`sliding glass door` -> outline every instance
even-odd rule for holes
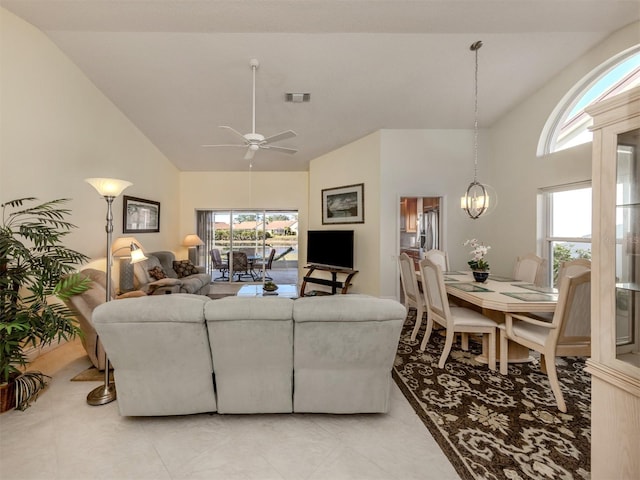
[[[264,278],[273,278],[273,270],[282,279],[282,283],[297,283],[298,219],[297,211],[252,210],[199,210],[197,214],[197,230],[205,245],[200,252],[199,264],[207,266],[207,271],[211,273],[214,281],[241,282],[262,282]],[[220,257],[222,264],[217,263],[214,259]],[[217,248],[219,255],[211,252]],[[275,250],[272,258],[271,250]]]

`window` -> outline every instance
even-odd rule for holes
[[[539,141],[537,155],[541,156],[592,141],[592,135],[588,128],[592,125],[592,118],[583,110],[589,105],[613,96],[640,84],[640,45],[637,45],[613,57],[592,71],[573,87],[558,104],[547,121]]]
[[[547,269],[549,276],[549,284],[557,287],[557,277],[560,264],[564,261],[577,258],[591,259],[591,226],[592,204],[592,190],[589,182],[580,184],[566,185],[543,190],[542,194],[545,207],[545,227],[544,246],[545,256],[550,261]]]
[[[272,249],[276,250],[273,267],[294,270],[297,277],[298,229],[298,211],[262,210],[197,210],[197,232],[205,244],[200,250],[199,264],[207,266],[207,272],[215,273],[210,260],[211,250],[215,248],[220,251],[222,258],[230,267],[230,273],[226,281],[258,279],[261,272],[253,270],[253,261],[257,261],[265,267],[263,260],[267,259]],[[244,277],[235,275],[233,263],[228,261],[229,252],[235,250],[247,253],[250,268]]]

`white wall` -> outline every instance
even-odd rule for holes
[[[537,144],[545,122],[558,103],[573,86],[592,70],[616,54],[640,42],[640,23],[636,22],[613,34],[570,65],[492,126],[490,165],[493,181],[499,197],[499,204],[495,213],[485,219],[483,239],[493,247],[490,258],[493,271],[503,274],[511,274],[516,256],[523,253],[537,251],[536,234],[537,215],[536,200],[539,188],[564,184],[591,179],[591,144],[586,144],[541,158],[536,157]]]
[[[441,215],[444,227],[444,234],[441,240],[441,248],[449,252],[451,269],[467,268],[467,248],[462,246],[463,241],[471,236],[481,236],[477,228],[481,224],[476,220],[471,220],[460,210],[460,198],[473,178],[473,130],[383,130],[381,134],[381,173],[382,183],[380,200],[382,221],[380,225],[380,268],[381,296],[399,298],[399,284],[396,258],[400,250],[399,238],[400,222],[399,201],[401,196],[443,196],[443,207]],[[489,175],[483,175],[483,156],[486,132],[481,131],[479,135],[479,167],[481,180],[487,181]]]
[[[179,223],[179,194],[177,170],[158,150],[41,31],[0,7],[0,97],[2,101],[0,115],[0,203],[18,198],[34,196],[43,201],[59,198],[71,198],[72,222],[79,227],[64,243],[94,258],[105,256],[105,229],[106,203],[84,179],[88,177],[115,177],[131,181],[134,185],[125,190],[125,194],[161,202],[161,233],[136,235],[147,250],[174,248],[179,245],[178,229],[171,227]],[[114,202],[114,238],[122,235],[122,197]]]
[[[380,269],[379,265],[380,239],[379,234],[381,221],[380,200],[380,132],[376,132],[313,160],[309,168],[309,217],[308,229],[335,229],[354,230],[354,268],[360,272],[352,280],[353,286],[348,292],[352,293],[364,293],[376,296],[380,295]],[[321,190],[333,187],[364,183],[364,224],[340,224],[322,225]],[[304,251],[301,248],[300,259],[306,258],[306,229],[300,233],[305,237]]]

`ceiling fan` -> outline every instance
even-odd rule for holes
[[[243,134],[229,126],[219,126],[233,132],[243,140],[242,144],[201,145],[204,147],[237,147],[248,148],[244,157],[245,161],[253,158],[255,154],[259,149],[272,150],[289,154],[297,153],[297,149],[272,145],[272,143],[294,137],[298,134],[291,130],[284,131],[274,135],[267,137],[255,132],[255,103],[256,89],[255,85],[256,73],[259,63],[257,59],[250,59],[250,66],[252,70],[253,76],[252,119],[252,133]]]

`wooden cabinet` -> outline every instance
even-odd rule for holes
[[[417,198],[410,198],[408,197],[401,200],[401,230],[406,232],[413,233],[417,232],[418,221],[417,210]]]
[[[640,86],[588,108],[587,112],[594,118],[592,171],[593,203],[592,283],[592,346],[591,357],[587,362],[587,370],[592,376],[592,441],[591,478],[640,478],[640,457],[637,453],[640,445],[640,342],[640,208]]]

